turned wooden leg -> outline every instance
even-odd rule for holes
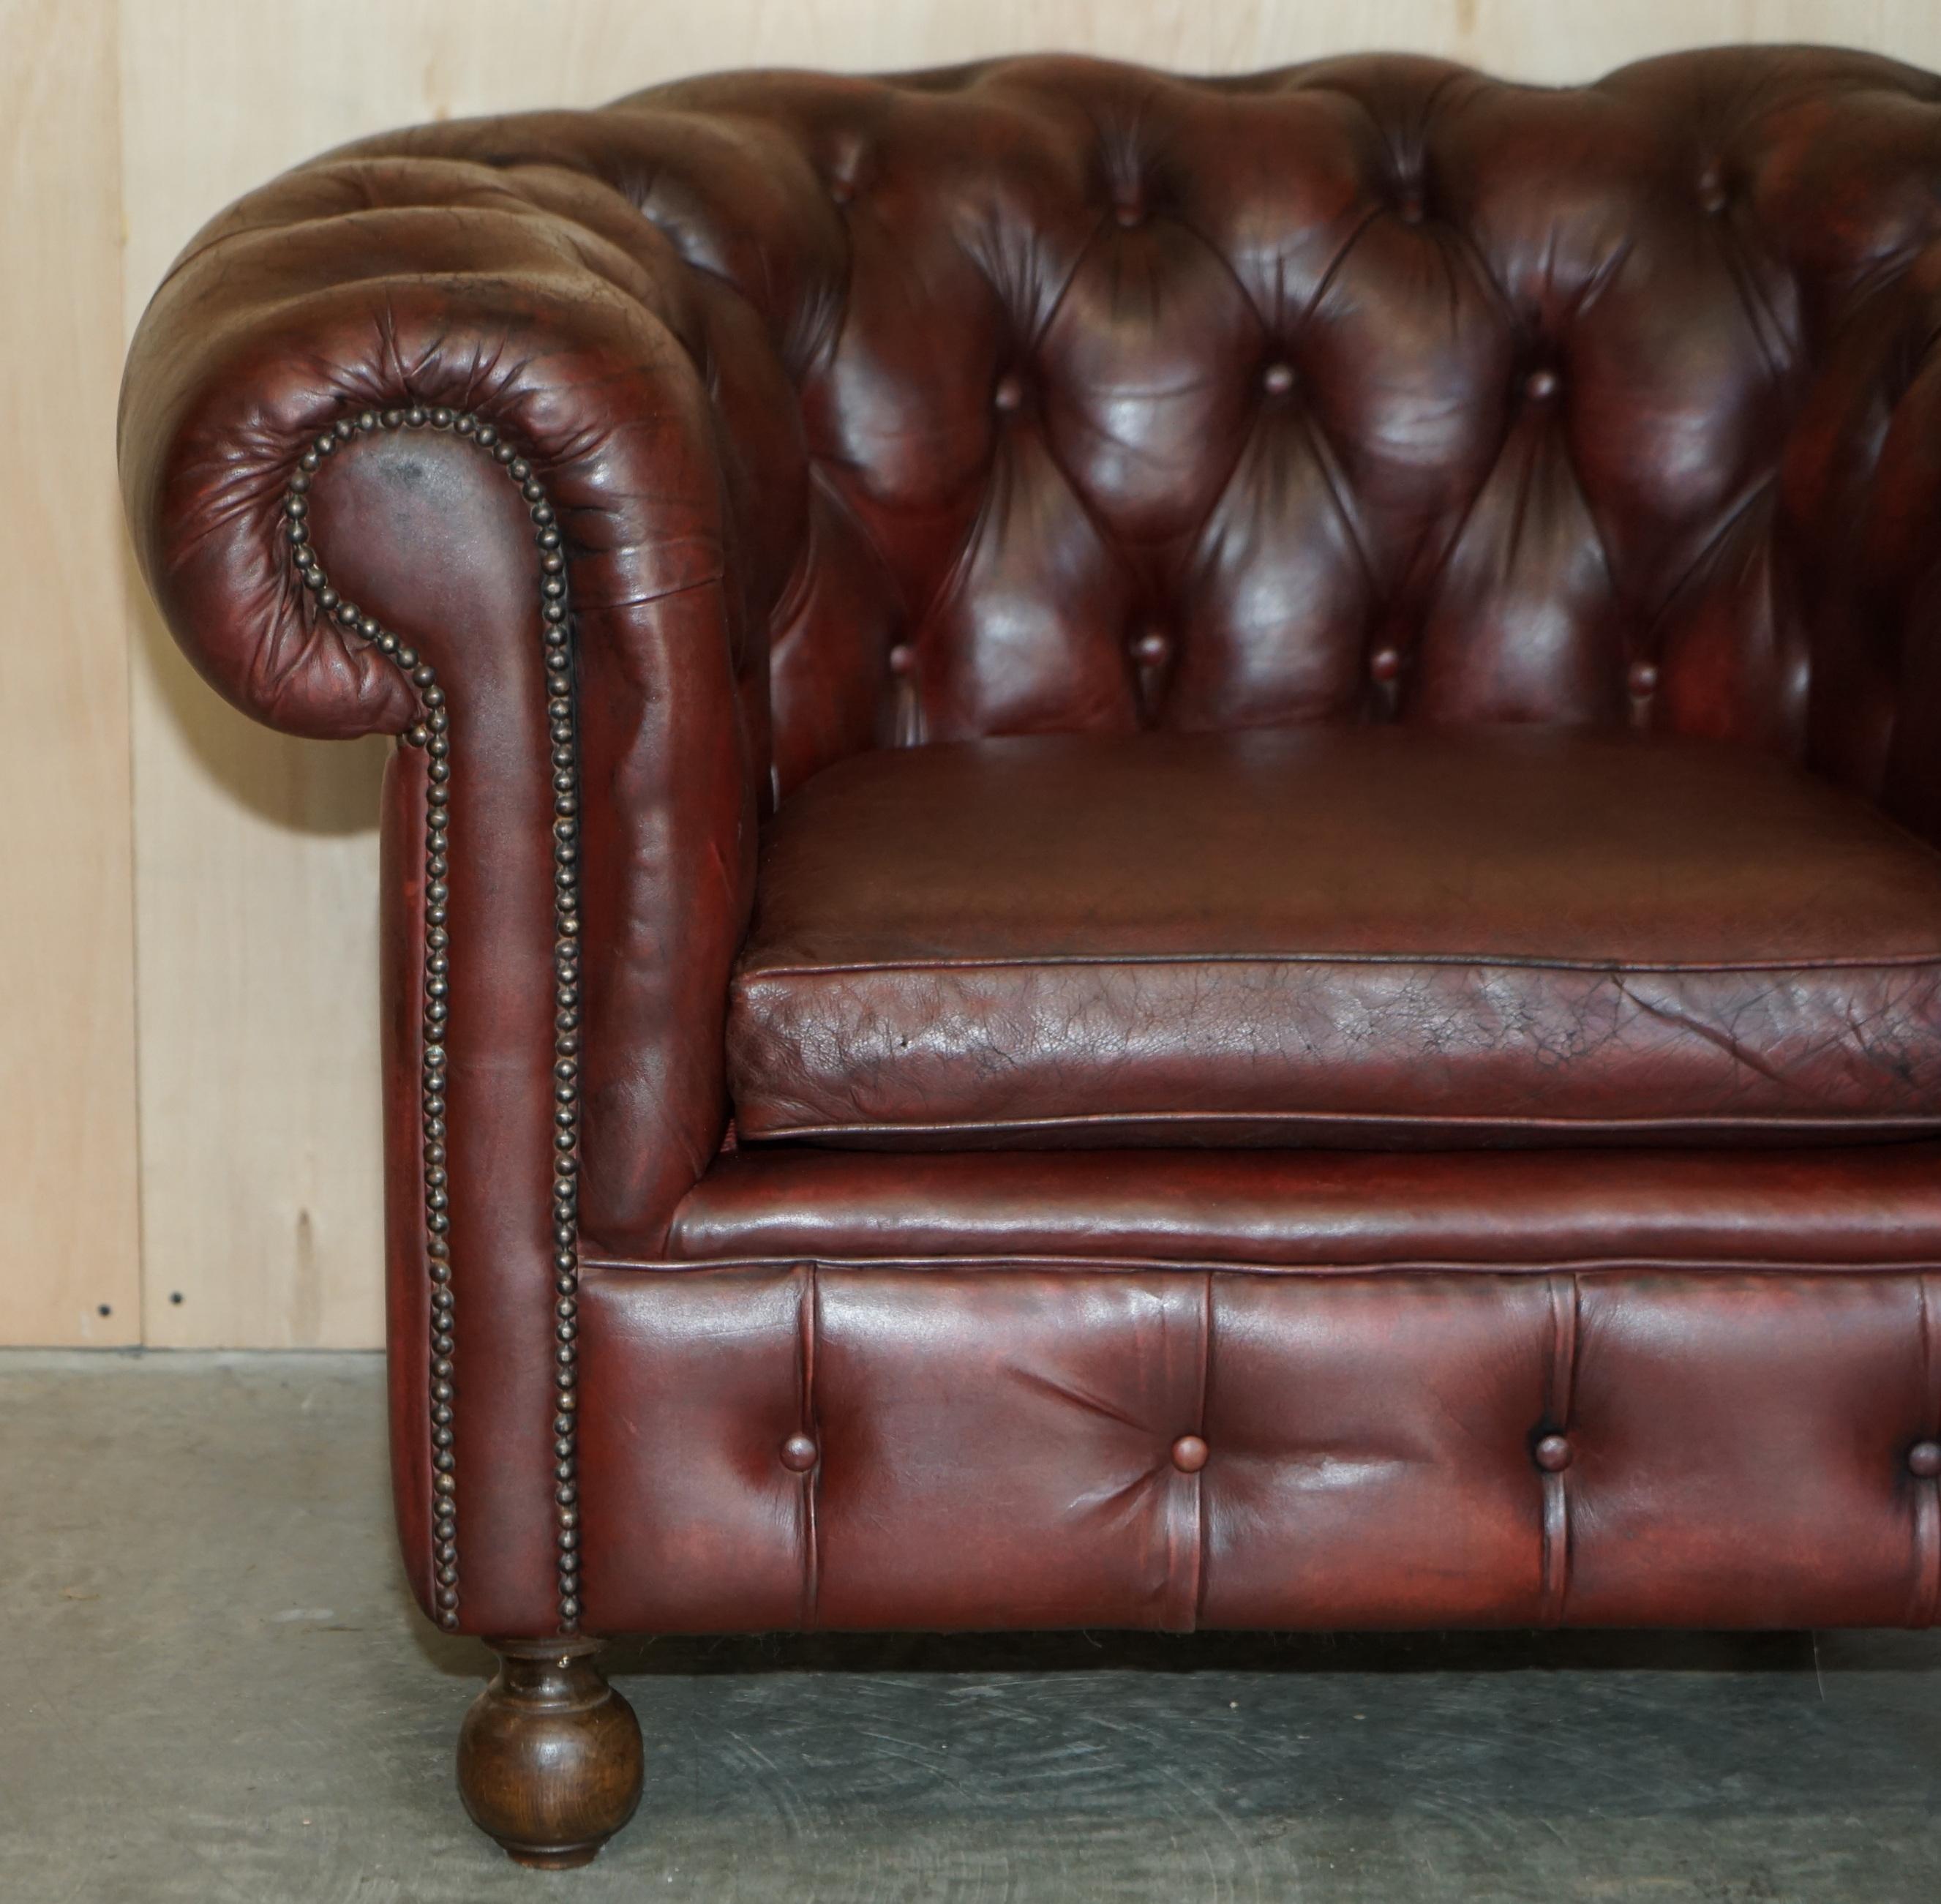
[[[567,1869],[587,1863],[633,1814],[642,1789],[643,1756],[639,1725],[628,1702],[610,1687],[596,1663],[600,1642],[575,1636],[547,1640],[495,1639],[489,1642],[500,1657],[497,1672],[467,1712],[460,1731],[457,1765],[459,1790],[471,1818],[521,1864],[544,1869]]]

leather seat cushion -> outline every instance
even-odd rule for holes
[[[1028,737],[878,751],[835,766],[784,804],[763,847],[753,927],[736,972],[726,1043],[741,1136],[901,1147],[1313,1143],[1379,1146],[1634,1140],[1705,1143],[1900,1136],[1941,1129],[1941,856],[1852,797],[1773,758],[1726,747],[1525,727],[1440,733],[1387,726],[1215,734]]]

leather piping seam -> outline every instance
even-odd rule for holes
[[[1879,1117],[1840,1114],[1667,1117],[1534,1117],[1511,1113],[1499,1116],[1411,1113],[1404,1117],[1380,1113],[1336,1111],[1215,1110],[1197,1108],[1191,1112],[1144,1111],[1047,1116],[1014,1121],[970,1119],[936,1125],[883,1121],[848,1124],[821,1123],[768,1126],[751,1131],[744,1122],[738,1125],[741,1137],[748,1146],[800,1139],[882,1135],[951,1135],[964,1133],[1026,1132],[1071,1128],[1109,1130],[1121,1126],[1234,1124],[1300,1127],[1338,1125],[1389,1128],[1398,1124],[1436,1128],[1588,1131],[1781,1131],[1815,1133],[1880,1131],[1932,1134],[1941,1130],[1941,1113]]]
[[[449,1631],[461,1624],[455,1437],[456,1312],[447,1146],[451,940],[448,929],[453,722],[435,668],[405,641],[332,586],[309,537],[307,494],[316,472],[342,445],[402,430],[452,432],[500,465],[527,504],[539,553],[541,650],[547,678],[554,872],[552,1255],[555,1287],[552,1499],[559,1631],[573,1634],[579,1624],[579,1511],[576,1454],[579,1070],[579,748],[565,564],[556,514],[529,461],[495,426],[469,412],[417,403],[344,415],[316,438],[288,480],[281,508],[294,568],[318,615],[383,653],[414,690],[420,714],[401,739],[427,754],[420,1091],[425,1244],[430,1293],[429,1434],[433,1471],[433,1580],[438,1624]]]
[[[1630,961],[1533,954],[1260,950],[1164,953],[1125,952],[813,962],[753,967],[735,976],[734,990],[744,993],[772,979],[926,972],[967,972],[1127,966],[1154,966],[1260,965],[1477,967],[1485,969],[1578,971],[1616,976],[1658,974],[1884,971],[1941,966],[1941,947],[1935,950],[1850,960],[1820,955],[1764,960]]]
[[[1486,1259],[1392,1258],[1362,1261],[1334,1259],[1314,1263],[1198,1257],[1089,1257],[1069,1253],[995,1253],[977,1255],[815,1255],[793,1253],[648,1260],[584,1257],[582,1269],[646,1275],[703,1274],[720,1270],[775,1272],[808,1265],[818,1271],[935,1270],[1145,1272],[1304,1276],[1460,1275],[1547,1277],[1562,1274],[1741,1274],[1767,1276],[1897,1277],[1941,1275],[1941,1263],[1932,1259],[1849,1263],[1698,1257],[1553,1257],[1520,1263]]]

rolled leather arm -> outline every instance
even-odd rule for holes
[[[653,1234],[717,1149],[726,1115],[721,1034],[729,965],[745,925],[767,751],[765,627],[801,543],[806,497],[794,397],[759,316],[726,285],[692,270],[619,193],[582,173],[379,152],[319,161],[243,201],[195,240],[158,291],[136,335],[123,389],[120,455],[128,516],[142,568],[176,638],[212,685],[258,720],[312,737],[411,733],[387,788],[387,1139],[396,1472],[407,1558],[420,1598],[451,1627],[541,1633],[573,1617],[571,1565],[555,1570],[564,1504],[548,1421],[574,1400],[555,1307],[573,1242],[556,1194],[567,1172],[582,1184],[579,1226]],[[562,699],[547,632],[566,608],[573,692]]]

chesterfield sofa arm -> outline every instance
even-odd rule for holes
[[[583,1160],[609,1146],[599,1192],[630,1225],[662,1222],[718,1146],[726,1115],[720,1047],[728,966],[747,917],[766,738],[766,618],[802,539],[800,459],[793,394],[767,340],[740,299],[711,289],[636,212],[592,180],[546,176],[524,192],[484,167],[417,157],[342,157],[307,167],[245,201],[195,240],[155,296],[130,355],[120,434],[127,506],[142,568],[174,632],[206,678],[257,719],[307,736],[401,736],[385,794],[387,1132],[393,1346],[417,1372],[396,1385],[399,1505],[420,1599],[447,1624],[543,1633],[575,1613],[570,1547],[554,1568],[564,1454],[523,1430],[564,1385],[552,1348],[572,1324],[579,1233],[603,1220]],[[460,1594],[450,1474],[457,1445],[505,1478],[471,1514]],[[627,1039],[589,1052],[579,1034],[588,983]],[[454,1379],[452,1339],[463,1334],[470,1379]],[[595,935],[605,950],[595,980],[579,948]]]
[[[299,736],[399,735],[384,799],[387,1276],[395,1492],[407,1566],[420,1604],[445,1627],[570,1638],[579,1626],[576,1349],[580,1236],[601,1217],[582,1164],[604,1141],[621,1160],[597,1179],[628,1224],[662,1223],[718,1146],[726,1117],[720,1034],[728,966],[747,919],[767,743],[766,617],[802,540],[801,456],[792,389],[745,304],[708,286],[624,200],[590,179],[546,173],[524,189],[488,168],[432,158],[346,155],[307,167],[244,201],[192,242],[155,295],[129,357],[119,433],[127,508],[142,570],[176,635],[204,678],[249,715]],[[591,1052],[582,1040],[589,940],[598,933],[602,1009],[633,1035]],[[469,1729],[468,1802],[492,1814],[491,1707]],[[505,1673],[548,1687],[569,1664],[521,1661],[509,1641]],[[458,1454],[494,1483],[459,1501]],[[502,1836],[561,1835],[506,1814]]]

